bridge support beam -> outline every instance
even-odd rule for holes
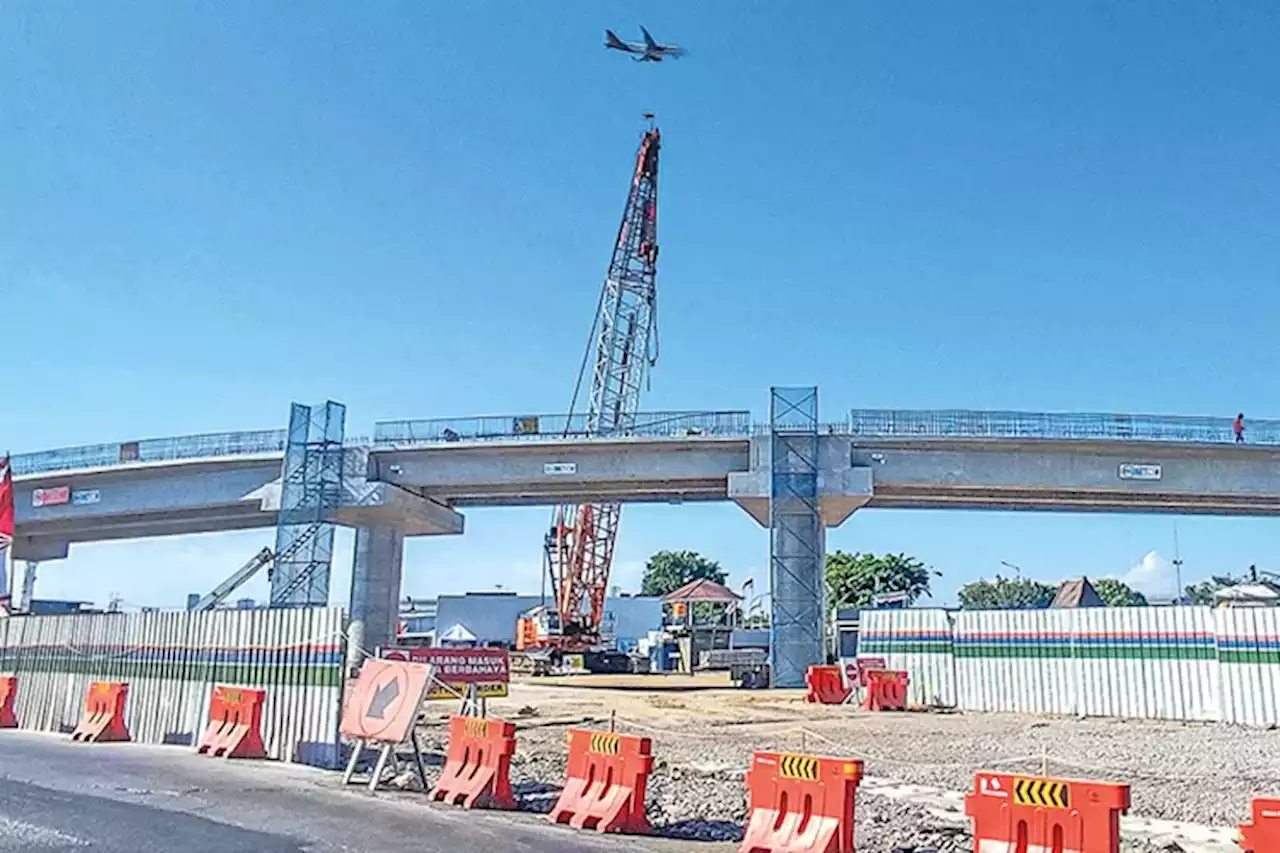
[[[350,619],[348,631],[348,665],[354,668],[378,646],[389,644],[394,638],[399,612],[399,600],[402,583],[404,544],[404,530],[388,526],[356,527],[350,599]]]

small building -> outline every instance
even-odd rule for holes
[[[712,653],[730,649],[738,619],[742,597],[723,585],[708,579],[696,579],[662,597],[662,603],[670,612],[669,631],[675,637],[679,652],[681,672],[691,673],[694,669],[711,665],[716,656]]]
[[[520,616],[544,603],[543,596],[518,594],[510,591],[486,591],[454,595],[442,595],[437,599],[434,625],[446,629],[460,625],[477,637],[476,644],[514,646],[517,620]],[[662,602],[658,597],[618,595],[606,599],[602,630],[605,637],[615,639],[619,651],[630,651],[652,630],[662,626]]]
[[[1106,605],[1086,577],[1063,582],[1049,605],[1049,609],[1072,609],[1098,607],[1105,607]]]

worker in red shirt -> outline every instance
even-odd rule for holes
[[[1244,417],[1243,413],[1238,413],[1233,423],[1232,429],[1234,434],[1236,443],[1244,443]]]

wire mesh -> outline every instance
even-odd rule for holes
[[[587,413],[572,416],[539,414],[386,421],[375,424],[374,446],[428,444],[461,441],[512,440],[545,441],[565,437],[582,438],[591,436]],[[751,433],[751,415],[745,411],[693,411],[689,412],[650,412],[637,414],[634,428],[627,431],[632,436],[670,438],[702,435],[715,436],[745,436]]]
[[[1029,438],[1083,440],[1128,440],[1201,443],[1234,443],[1233,418],[1224,417],[1089,413],[1043,413],[1004,411],[946,410],[855,410],[851,412],[849,428],[854,435],[883,437],[990,438]],[[1280,445],[1280,420],[1246,420],[1244,424],[1244,441],[1249,444]]]
[[[822,624],[825,535],[818,507],[818,413],[817,388],[776,388],[772,390],[770,421],[773,433],[770,444],[770,570],[772,610],[771,669],[773,685],[779,687],[802,687],[807,666],[823,662]]]
[[[203,434],[69,447],[12,456],[14,474],[18,475],[163,461],[283,452],[286,440],[286,430],[262,430]]]

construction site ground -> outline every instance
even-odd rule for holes
[[[972,850],[961,794],[972,789],[974,770],[984,768],[1036,774],[1046,765],[1051,776],[1108,780],[1131,784],[1133,805],[1124,826],[1126,848],[1234,851],[1234,825],[1244,818],[1253,794],[1280,791],[1280,732],[1212,724],[927,711],[871,714],[852,706],[808,705],[799,690],[744,691],[732,687],[723,673],[705,675],[575,676],[518,680],[507,698],[489,700],[488,714],[517,722],[517,750],[511,773],[522,811],[546,812],[555,801],[564,772],[566,727],[608,728],[652,738],[655,758],[647,809],[658,835],[725,843],[739,839],[746,812],[742,778],[754,750],[850,756],[865,760],[867,777],[859,791],[857,830],[860,850]],[[445,721],[456,710],[453,701],[430,702],[419,733],[435,774],[445,745]],[[731,845],[707,844],[706,849],[731,849]]]

